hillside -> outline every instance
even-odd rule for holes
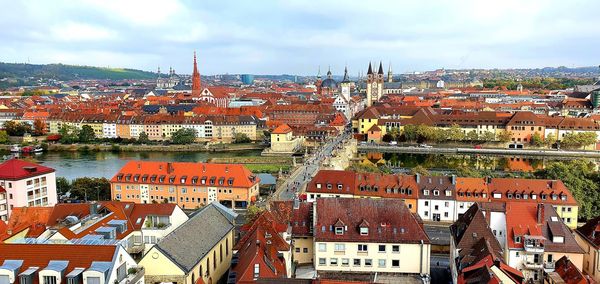
[[[156,73],[132,69],[112,68],[106,68],[86,66],[81,66],[58,64],[39,65],[35,64],[17,64],[0,62],[0,79],[5,78],[21,80],[33,77],[35,79],[52,79],[64,81],[80,79],[109,79],[113,80],[132,79],[151,79],[156,78]]]

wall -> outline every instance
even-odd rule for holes
[[[293,258],[294,262],[298,262],[298,264],[306,264],[313,263],[314,249],[314,243],[312,237],[294,237],[293,240],[294,247],[293,250]],[[295,252],[299,248],[301,252]],[[304,250],[308,250],[305,252]]]
[[[591,276],[596,282],[600,282],[600,262],[599,264],[600,251],[598,250],[579,234],[580,233],[575,232],[574,235],[576,240],[579,245],[583,250],[585,252],[583,256],[583,272]]]

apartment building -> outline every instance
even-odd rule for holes
[[[522,271],[525,279],[530,280],[534,283],[542,283],[545,271],[553,271],[557,260],[564,256],[568,257],[573,264],[579,269],[583,268],[584,252],[578,244],[568,227],[563,223],[552,205],[540,203],[508,202],[506,206],[506,247],[504,251],[504,256],[509,266]]]
[[[11,211],[13,207],[36,206],[54,206],[57,202],[55,170],[51,168],[22,160],[16,159],[10,159],[0,165],[0,186],[4,190],[0,189],[0,219],[6,221],[10,216]]]
[[[584,251],[583,260],[583,266],[581,270],[591,277],[597,282],[600,282],[600,216],[587,221],[582,227],[575,230],[575,238],[577,242]]]
[[[315,266],[318,274],[331,272],[348,273],[384,273],[429,274],[430,252],[430,242],[420,222],[408,209],[405,203],[398,199],[320,198],[314,202],[314,254]]]
[[[163,202],[174,203],[185,209],[194,209],[208,204],[217,201],[231,208],[245,208],[251,203],[255,201],[259,194],[259,183],[260,179],[241,164],[224,164],[177,162],[131,161],[124,165],[111,180],[111,193],[113,199],[128,202],[142,203]]]
[[[91,244],[60,244],[56,243],[38,244],[5,244],[0,244],[0,283],[13,284],[40,283],[77,283],[86,284],[119,283],[144,284],[145,269],[137,264],[121,245]]]
[[[454,220],[454,215],[456,204],[456,176],[422,176],[417,173],[416,178],[417,186],[420,188],[418,192],[419,196],[417,208],[419,215],[423,220],[439,222],[441,221],[450,222]]]

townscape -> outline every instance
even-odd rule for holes
[[[84,284],[385,283],[600,283],[600,66],[589,60],[585,67],[510,68],[440,68],[408,72],[409,68],[384,58],[344,65],[332,58],[308,63],[314,71],[311,75],[209,74],[203,51],[212,49],[198,45],[177,56],[185,57],[185,71],[163,66],[151,71],[59,64],[0,63],[0,284]]]

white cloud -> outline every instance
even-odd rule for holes
[[[84,23],[72,22],[67,22],[54,25],[51,29],[50,35],[44,35],[44,37],[50,36],[51,39],[56,39],[60,41],[72,42],[73,41],[102,41],[114,39],[117,35],[115,31],[99,26],[92,25]],[[38,34],[36,35],[39,37],[42,35]]]

